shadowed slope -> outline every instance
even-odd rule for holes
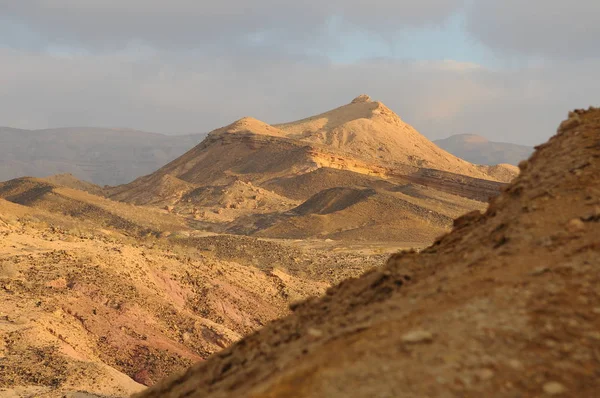
[[[296,306],[294,315],[275,322],[201,364],[150,389],[137,397],[349,397],[495,396],[499,397],[556,395],[594,396],[600,387],[599,359],[600,299],[596,287],[600,280],[600,110],[574,112],[552,139],[521,165],[523,173],[494,201],[484,215],[475,212],[456,220],[454,230],[421,253],[395,254],[381,270],[369,272],[357,280],[349,280],[328,291],[327,296]]]
[[[263,186],[276,192],[294,199],[307,199],[321,191],[328,189],[339,187],[367,187],[372,188],[379,187],[384,189],[395,186],[394,184],[378,177],[365,175],[345,170],[334,169],[326,167],[322,167],[310,172],[295,176],[274,179],[266,182]]]
[[[254,217],[254,235],[264,237],[285,237],[297,239],[317,238],[350,241],[410,242],[411,247],[424,247],[432,242],[451,227],[453,218],[475,209],[486,209],[483,203],[461,198],[413,184],[391,185],[388,190],[359,187],[349,188],[342,187],[326,189],[316,194],[301,205],[279,216],[267,215]],[[241,219],[232,224],[231,231],[235,232],[238,225],[248,225],[247,220]]]

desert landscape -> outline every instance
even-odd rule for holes
[[[539,148],[531,159],[520,163],[521,174],[511,185],[480,174],[495,169],[472,165],[437,149],[454,172],[459,166],[464,174],[426,168],[339,149],[340,144],[304,145],[304,138],[281,137],[285,131],[246,119],[212,133],[188,153],[154,173],[123,186],[102,188],[69,175],[11,180],[0,184],[0,280],[2,287],[0,386],[3,397],[62,396],[126,397],[196,364],[191,372],[150,389],[144,396],[319,396],[428,395],[439,396],[442,392],[486,394],[487,388],[516,393],[559,385],[586,397],[595,387],[584,369],[594,369],[595,317],[554,318],[575,299],[594,313],[593,277],[597,253],[598,194],[596,173],[600,112],[592,110],[573,113],[550,142]],[[550,358],[563,350],[561,336],[574,326],[582,336],[567,350],[580,358],[569,373],[554,373]],[[298,148],[286,165],[259,162],[276,157],[282,146]],[[405,158],[430,167],[435,155],[422,152]],[[248,157],[243,163],[229,161],[212,150]],[[539,386],[522,382],[522,369],[530,369]],[[570,275],[569,287],[555,280],[566,272]],[[380,380],[393,368],[402,378]],[[536,308],[556,308],[538,319]],[[360,387],[349,381],[364,373]],[[491,199],[490,206],[480,198],[486,191]],[[559,212],[567,202],[582,203]],[[358,111],[362,126],[371,121]],[[325,364],[338,364],[321,374]],[[391,345],[400,350],[382,354]],[[495,385],[498,372],[504,385]]]
[[[82,392],[104,396],[127,396],[209,357],[284,315],[297,303],[325,294],[328,288],[382,265],[391,253],[422,249],[451,228],[454,219],[466,213],[485,210],[487,198],[496,196],[517,171],[509,165],[481,166],[471,164],[439,149],[385,106],[364,95],[341,107],[306,120],[273,126],[248,117],[213,132],[185,154],[151,174],[121,186],[101,187],[66,173],[45,178],[23,177],[0,183],[2,232],[0,277],[2,281],[2,389],[13,396],[60,396]]]
[[[555,1],[506,2],[445,0],[290,2],[224,0],[220,2],[109,0],[0,1],[0,398],[426,398],[483,397],[518,398],[594,398],[600,396],[600,140],[599,82],[600,2],[585,0],[567,6]]]

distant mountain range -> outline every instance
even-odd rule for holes
[[[39,177],[69,173],[80,179],[92,182],[99,185],[116,185],[129,182],[140,176],[151,172],[181,155],[204,139],[202,134],[170,136],[127,129],[114,129],[81,127],[63,128],[39,130],[27,130],[4,127],[0,127],[0,181],[26,176]]]
[[[0,126],[0,181],[26,176],[43,177],[58,174],[71,174],[75,177],[99,185],[118,185],[128,183],[139,177],[150,173],[180,156],[201,142],[207,134],[177,135],[166,135],[127,129],[118,129],[83,127],[73,127],[37,130],[28,130]],[[373,132],[360,129],[364,134],[359,137],[340,135],[339,131],[330,130],[325,137],[315,133],[322,117],[315,117],[294,125],[274,126],[291,131],[291,135],[300,136],[305,130],[311,134],[304,139],[358,153],[368,151],[361,154],[382,160],[392,157],[403,157],[395,160],[407,164],[413,163],[412,157],[426,161],[420,166],[443,169],[438,163],[445,155],[436,151],[434,146],[428,150],[431,157],[424,159],[413,151],[428,148],[432,144],[425,141],[409,148],[398,146],[387,125],[371,126]],[[485,165],[510,164],[516,165],[532,153],[533,148],[516,144],[493,142],[481,136],[470,134],[460,134],[433,142],[440,148],[470,163]],[[470,166],[457,159],[451,162],[456,170],[446,170],[471,175],[474,169],[467,171]],[[338,115],[342,124],[356,119],[342,120],[349,115]]]
[[[475,134],[458,134],[447,138],[434,141],[436,145],[458,157],[468,161],[472,163],[486,165],[507,164],[518,165],[519,162],[528,158],[533,152],[534,148],[532,147],[509,143],[496,142],[490,141],[486,138]]]

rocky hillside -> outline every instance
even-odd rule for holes
[[[196,145],[205,137],[201,134],[195,135],[169,136],[126,129],[82,128],[67,128],[36,130],[25,130],[0,127],[0,181],[26,176],[37,177],[46,177],[51,175],[69,173],[80,179],[99,185],[115,185],[127,183],[142,175],[148,174],[177,157]]]
[[[327,287],[345,278],[357,276],[382,261],[383,255],[335,252],[282,242],[224,235],[220,236],[192,230],[182,218],[162,210],[119,203],[81,191],[33,178],[23,178],[0,184],[0,361],[0,397],[124,397],[213,354],[273,320],[289,313],[288,307],[296,301],[323,294]]]
[[[519,162],[528,158],[534,150],[532,147],[509,143],[496,142],[490,141],[486,138],[478,135],[470,134],[460,134],[451,136],[445,139],[433,141],[439,147],[458,157],[470,162],[483,165],[511,164],[516,166]]]
[[[550,396],[593,397],[600,388],[600,296],[596,288],[600,279],[600,109],[574,111],[550,141],[540,147],[529,160],[519,164],[523,173],[492,201],[485,213],[473,212],[454,221],[454,229],[421,253],[394,254],[384,267],[328,290],[326,296],[293,306],[294,314],[269,325],[209,359],[149,389],[136,397],[355,397]]]

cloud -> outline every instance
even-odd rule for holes
[[[376,46],[382,43],[392,43],[409,30],[444,26],[452,17],[462,16],[470,40],[476,40],[501,57],[533,58],[538,57],[552,59],[600,57],[600,46],[597,40],[600,35],[600,2],[596,0],[533,0],[525,2],[518,0],[327,0],[286,1],[282,0],[226,0],[207,2],[192,0],[31,0],[24,1],[0,0],[0,42],[6,46],[34,48],[59,47],[78,48],[85,51],[112,51],[140,46],[146,46],[168,51],[189,50],[218,53],[257,48],[278,53],[303,54],[322,53],[343,47],[359,32]]]
[[[168,133],[209,131],[248,114],[269,122],[290,121],[335,107],[363,92],[381,100],[432,139],[456,133],[479,133],[493,139],[533,144],[546,140],[569,109],[590,105],[600,88],[596,70],[600,70],[600,26],[596,20],[600,6],[598,0],[578,0],[570,3],[554,0],[532,0],[524,3],[514,0],[423,0],[419,1],[307,0],[300,2],[273,0],[202,2],[194,0],[0,0],[0,124],[22,127],[47,127],[80,125],[129,127]],[[428,58],[460,52],[484,60],[490,49],[501,62],[478,63],[447,60],[409,61],[365,57],[387,55],[385,46],[398,44],[398,55],[407,43],[420,49],[406,52]],[[333,63],[331,59],[353,60],[348,64]],[[473,41],[484,45],[484,50],[475,47]],[[435,32],[420,36],[414,32]]]
[[[600,81],[595,77],[600,64],[597,60],[570,64],[556,63],[551,65],[508,71],[493,71],[477,65],[452,61],[413,62],[386,60],[367,61],[345,65],[273,56],[256,57],[246,54],[218,57],[200,55],[169,57],[170,53],[65,56],[61,57],[4,49],[0,49],[0,58],[3,62],[0,78],[0,124],[16,127],[37,128],[80,125],[126,127],[168,133],[207,132],[245,116],[253,116],[271,123],[289,121],[325,111],[349,102],[357,95],[364,92],[383,102],[432,140],[458,133],[478,133],[495,140],[534,144],[547,140],[569,109],[591,105],[600,89]]]
[[[556,0],[530,0],[526,1],[516,0],[477,0],[472,3],[467,15],[467,28],[471,34],[488,47],[499,53],[520,56],[553,58],[600,58],[600,25],[599,21],[600,11],[600,2],[596,0],[576,0],[572,1]]]
[[[181,49],[199,48],[205,46],[263,44],[287,46],[313,44],[316,38],[336,41],[335,35],[331,35],[332,21],[337,18],[344,23],[338,26],[377,32],[396,30],[403,26],[418,26],[441,23],[454,12],[461,1],[453,0],[422,0],[418,1],[380,0],[365,1],[361,0],[306,0],[298,2],[275,0],[225,0],[210,2],[201,2],[193,0],[70,0],[32,0],[26,1],[0,0],[0,8],[5,17],[28,28],[42,39],[55,44],[110,49],[121,48],[133,42],[144,43],[158,48]]]

